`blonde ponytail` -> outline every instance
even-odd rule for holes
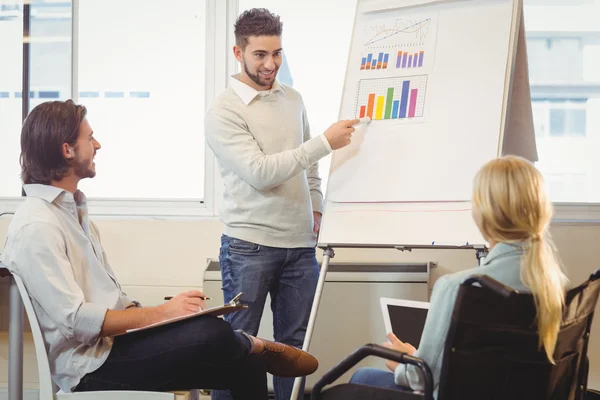
[[[530,244],[526,250],[521,263],[521,281],[528,286],[532,293],[535,301],[537,312],[537,325],[540,347],[543,346],[549,361],[554,364],[553,355],[562,318],[562,312],[564,303],[565,287],[567,283],[550,237],[546,234],[539,237],[534,236],[529,240]]]
[[[490,243],[507,243],[518,244],[524,248],[524,255],[521,261],[521,281],[531,290],[536,304],[539,345],[543,347],[549,361],[554,363],[553,356],[561,323],[565,292],[568,282],[548,231],[553,211],[552,204],[548,198],[541,173],[528,161],[517,156],[506,156],[490,161],[480,169],[474,180],[473,203],[473,216],[480,230]]]

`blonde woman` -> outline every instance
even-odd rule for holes
[[[479,229],[489,244],[490,251],[481,266],[444,276],[437,280],[432,294],[430,307],[419,349],[401,341],[392,333],[388,334],[389,341],[386,346],[424,359],[432,370],[436,395],[441,371],[444,344],[450,324],[450,319],[460,284],[473,274],[485,274],[517,290],[531,292],[534,296],[538,312],[538,330],[540,343],[551,363],[559,328],[567,283],[548,231],[553,209],[546,192],[541,174],[529,161],[515,156],[507,156],[490,161],[483,166],[474,179],[473,204],[473,217]],[[392,372],[366,368],[358,370],[350,382],[402,390],[423,390],[423,383],[419,372],[411,366],[388,361],[386,365]]]

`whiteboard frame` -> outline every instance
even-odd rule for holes
[[[511,124],[511,118],[517,118],[517,115],[509,113],[511,103],[513,99],[514,79],[517,68],[527,68],[526,52],[520,53],[525,56],[525,60],[518,60],[518,53],[519,35],[524,33],[523,0],[512,0],[512,13],[508,53],[509,58],[506,66],[504,95],[502,103],[501,116],[497,147],[497,156],[501,156],[507,127]],[[317,247],[322,249],[341,248],[395,248],[399,250],[426,249],[476,249],[478,259],[486,254],[487,248],[486,243],[477,243],[462,245],[447,245],[399,243],[394,244],[358,243],[347,243],[332,241],[323,242],[319,236]],[[352,39],[356,35],[357,20],[359,16],[361,5],[369,3],[368,0],[356,0],[356,10],[353,24]],[[323,219],[322,226],[327,223],[327,211],[332,202],[329,198],[330,179],[327,185],[327,192],[324,203]],[[348,73],[350,66],[353,41],[349,45],[344,82],[348,81]],[[344,83],[338,114],[338,119],[342,117],[343,100],[349,90]],[[416,6],[439,3],[441,1],[428,1],[421,4],[409,4],[397,8],[412,8]],[[335,151],[332,157],[328,174],[331,175],[331,167],[334,163]],[[446,0],[453,2],[467,3],[471,0]],[[364,11],[368,13],[376,10],[371,8]],[[396,204],[391,201],[379,204]],[[365,206],[371,203],[357,203]],[[449,204],[443,201],[438,204]]]

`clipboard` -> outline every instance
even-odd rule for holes
[[[171,318],[148,325],[139,328],[129,329],[122,333],[113,336],[118,336],[154,328],[175,322],[196,317],[205,315],[216,316],[224,315],[244,309],[248,308],[247,305],[240,303],[240,299],[244,292],[240,292],[229,302],[221,306],[212,307],[192,314]]]

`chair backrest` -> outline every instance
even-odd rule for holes
[[[459,399],[582,399],[587,387],[587,349],[593,315],[600,291],[600,269],[587,282],[567,292],[565,308],[554,355],[555,365],[549,362],[543,349],[539,345],[536,321],[536,309],[533,296],[527,293],[519,293],[487,276],[476,276],[463,283],[459,290],[450,328],[446,341],[438,396],[438,400]]]
[[[50,366],[45,343],[30,297],[22,280],[17,275],[13,274],[13,278],[17,286],[30,324],[33,337],[38,367],[40,394],[39,399],[54,399],[54,387],[51,378]]]

